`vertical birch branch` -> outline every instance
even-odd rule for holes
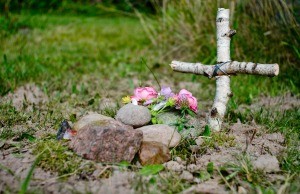
[[[230,78],[226,75],[221,76],[216,76],[216,93],[212,109],[211,108],[210,114],[208,119],[208,123],[211,129],[215,131],[220,131],[221,127],[226,111],[226,106],[228,101],[231,96],[230,83]],[[231,38],[235,33],[235,31],[229,29],[229,17],[230,19],[229,9],[219,8],[218,11],[216,20],[217,32],[217,64],[225,62],[230,61],[230,42]]]

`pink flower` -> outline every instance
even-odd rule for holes
[[[176,104],[178,108],[189,107],[192,111],[197,112],[198,107],[197,104],[197,100],[193,95],[192,97],[192,93],[184,89],[182,89],[179,93],[178,95],[174,96],[175,101],[176,99]]]
[[[156,98],[158,94],[157,93],[154,88],[150,87],[139,87],[134,90],[134,96],[131,97],[131,99],[133,99],[139,102],[143,102],[148,101],[148,103],[150,99]]]

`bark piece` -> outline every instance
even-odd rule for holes
[[[216,71],[216,75],[214,75],[215,67],[216,69],[215,65],[206,65],[199,63],[191,63],[176,61],[172,61],[171,65],[170,63],[171,68],[175,71],[203,75],[208,77],[211,78],[215,76],[227,75],[246,74],[258,75],[269,76],[277,76],[279,73],[279,65],[277,64],[262,64],[250,62],[245,62],[231,61],[225,64]]]

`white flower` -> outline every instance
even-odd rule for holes
[[[132,98],[132,100],[131,100],[133,105],[138,105],[138,101],[136,99]]]
[[[166,105],[167,101],[163,101],[159,103],[153,107],[153,110],[156,111],[160,110],[162,108]]]

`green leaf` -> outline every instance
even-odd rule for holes
[[[200,171],[200,178],[202,181],[206,181],[206,180],[210,179],[211,175],[206,171]]]
[[[232,173],[225,177],[226,180],[228,181],[235,177],[238,173],[240,171],[236,171]]]
[[[88,101],[88,105],[90,105],[94,104],[95,101],[93,97],[92,99],[91,99]]]
[[[179,132],[183,130],[184,129],[184,125],[180,123],[178,126],[178,130]]]
[[[31,142],[35,141],[36,139],[34,136],[27,133],[22,133],[21,138],[20,136],[21,141],[22,139],[26,139],[30,141]]]
[[[206,124],[205,129],[202,135],[203,136],[210,136],[211,135],[211,131],[208,125],[207,126]]]
[[[30,168],[24,180],[21,185],[21,187],[19,193],[19,194],[23,194],[27,193],[27,189],[30,183],[33,173],[34,170],[36,166],[39,162],[41,160],[41,156],[45,151],[45,150],[43,151],[38,155],[33,163]]]
[[[155,117],[154,116],[151,120],[152,124],[157,124],[157,118]]]
[[[148,165],[144,166],[141,170],[140,168],[139,174],[145,176],[154,175],[158,173],[164,169],[164,166],[160,164],[157,164],[153,165]]]
[[[196,115],[192,110],[188,109],[186,109],[189,115],[193,117],[197,116]]]
[[[207,165],[207,172],[211,174],[212,174],[214,170],[214,166],[213,162],[209,162]]]
[[[122,168],[126,168],[130,166],[130,163],[126,161],[123,161],[119,163],[119,166]]]

